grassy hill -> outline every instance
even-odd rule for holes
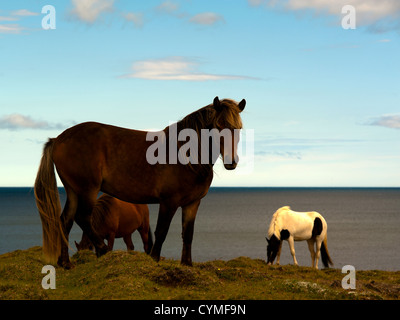
[[[72,256],[71,261],[76,265],[71,271],[56,267],[56,290],[44,290],[41,285],[44,276],[41,272],[43,265],[41,247],[34,247],[27,250],[20,250],[0,255],[0,299],[163,299],[209,299],[214,300],[239,299],[254,299],[258,300],[275,299],[400,299],[400,272],[377,271],[356,271],[356,290],[345,290],[340,286],[344,275],[337,269],[314,270],[308,267],[282,266],[267,266],[264,260],[241,257],[228,261],[212,261],[201,263],[195,263],[193,267],[181,266],[177,260],[163,260],[158,263],[145,254],[140,252],[113,251],[98,259],[91,251],[81,251]]]

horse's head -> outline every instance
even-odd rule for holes
[[[275,235],[272,235],[270,239],[266,238],[268,244],[267,247],[267,264],[271,265],[274,261],[278,252],[281,242]]]
[[[220,140],[220,153],[222,157],[225,169],[230,170],[235,169],[239,160],[237,153],[237,147],[240,136],[240,129],[242,129],[242,123],[240,114],[244,109],[247,101],[244,99],[238,103],[232,100],[226,99],[221,101],[216,96],[213,102],[213,107],[216,111],[215,123],[215,127],[219,130],[221,139]]]

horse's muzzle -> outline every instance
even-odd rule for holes
[[[224,165],[225,169],[230,170],[234,170],[236,167],[238,163],[239,159],[240,158],[236,155],[234,160],[233,158],[232,161],[229,157],[225,157],[224,161]]]

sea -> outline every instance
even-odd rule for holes
[[[194,262],[200,262],[216,260],[230,260],[243,255],[254,259],[266,260],[266,235],[271,217],[278,208],[288,205],[295,211],[317,211],[326,219],[328,226],[328,250],[336,268],[341,268],[346,265],[351,265],[357,270],[381,270],[400,271],[400,188],[235,188],[213,187],[202,201],[197,214],[192,247],[192,258]],[[42,245],[42,228],[35,202],[33,188],[0,188],[0,254]],[[160,256],[168,259],[180,259],[182,247],[181,230],[181,209],[179,209],[173,219]],[[311,260],[306,241],[295,242],[296,258],[300,266],[311,266]],[[286,241],[282,247],[281,264],[294,264]],[[154,233],[158,212],[158,205],[149,204],[151,229]],[[82,235],[80,228],[74,223],[70,236],[71,247],[75,249],[74,241],[79,241]],[[132,239],[136,250],[144,251],[139,234],[135,232]],[[121,238],[115,240],[114,250],[127,250]],[[60,188],[61,202],[65,204],[65,190]],[[70,256],[77,251],[70,249]]]

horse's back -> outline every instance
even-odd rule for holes
[[[313,235],[314,226],[316,218],[320,219],[322,225],[320,229],[319,235],[327,228],[326,222],[322,215],[317,212],[313,211],[309,212],[297,212],[290,209],[290,207],[283,207],[278,210],[279,212],[276,218],[277,222],[276,224],[281,230],[284,229],[288,230],[291,236],[293,236],[294,240],[298,241],[310,239]]]

